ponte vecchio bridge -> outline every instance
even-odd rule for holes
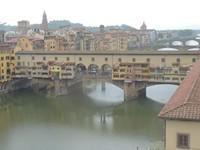
[[[78,78],[77,75],[86,75],[92,77],[96,79],[100,78],[104,81],[109,78],[112,83],[117,85],[123,89],[125,94],[125,99],[129,99],[138,96],[140,90],[143,90],[146,86],[154,84],[163,83],[172,83],[179,84],[184,78],[189,70],[190,66],[199,59],[200,55],[199,51],[183,51],[185,50],[171,52],[167,51],[143,50],[138,51],[126,52],[80,52],[76,51],[72,52],[54,51],[21,51],[16,53],[16,63],[15,78],[29,78],[46,79],[51,78],[56,75],[57,79],[64,80],[62,79],[67,79],[68,82]],[[62,81],[59,85],[64,86]],[[69,67],[62,67],[67,66]],[[104,78],[103,80],[102,75]]]

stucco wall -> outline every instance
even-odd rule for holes
[[[190,149],[187,150],[200,150],[200,122],[182,121],[177,121],[167,120],[166,123],[166,150],[184,150],[176,147],[177,143],[177,135],[178,133],[189,134],[190,136],[190,142],[189,140],[190,145]]]
[[[133,55],[135,54],[127,55],[117,55],[119,54],[112,55],[106,54],[102,55],[88,54],[89,55],[79,54],[74,55],[72,54],[63,54],[57,55],[59,54],[54,54],[54,55],[46,53],[36,54],[23,54],[17,53],[16,56],[16,61],[19,62],[25,62],[25,65],[28,61],[32,66],[34,62],[42,61],[42,62],[54,61],[61,62],[75,62],[76,65],[80,63],[84,64],[87,69],[90,64],[95,64],[99,66],[100,69],[105,63],[111,66],[112,66],[117,63],[119,63],[119,57],[121,60],[121,62],[133,62],[133,59],[135,59],[135,62],[147,62],[147,58],[151,59],[150,60],[150,65],[156,66],[160,66],[164,65],[169,67],[173,65],[172,64],[177,62],[177,58],[181,59],[180,60],[180,64],[183,65],[189,65],[193,63],[193,59],[199,60],[198,59],[198,55],[195,54],[191,55],[184,55],[178,54],[170,55],[164,54],[166,55]],[[164,63],[160,60],[165,57],[165,61]],[[33,55],[35,58],[35,60],[30,59]],[[46,57],[46,60],[44,61],[42,57]],[[20,56],[20,60],[17,59],[18,56]],[[57,57],[57,60],[55,60],[55,57]],[[69,60],[66,60],[68,56]],[[93,61],[92,58],[96,58]],[[107,58],[107,61],[104,59]]]

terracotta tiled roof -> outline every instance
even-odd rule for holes
[[[169,102],[165,105],[159,114],[159,117],[166,119],[186,120],[196,120],[200,121],[200,60],[193,65],[193,66],[191,70],[181,84],[174,94],[171,98]]]

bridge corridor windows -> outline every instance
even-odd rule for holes
[[[82,57],[79,57],[79,61],[82,61]]]
[[[166,62],[166,59],[165,58],[161,58],[161,62],[164,63]]]
[[[108,60],[108,58],[106,56],[105,59],[106,63]]]
[[[196,58],[192,58],[192,63],[195,63],[196,62]]]
[[[177,58],[176,61],[178,63],[180,63],[180,58]]]
[[[132,62],[136,62],[136,58],[132,58]]]
[[[94,62],[95,60],[94,56],[93,58],[92,56],[91,61]]]
[[[118,58],[118,62],[122,62],[122,59],[120,58]]]
[[[147,58],[146,61],[148,63],[150,63],[150,58]]]
[[[65,59],[68,61],[70,61],[70,58],[68,57]]]
[[[35,60],[35,58],[36,57],[32,56],[32,60]]]
[[[46,61],[46,57],[43,57],[43,61]]]
[[[56,62],[58,59],[58,57],[53,58],[55,59]]]

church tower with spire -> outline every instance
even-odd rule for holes
[[[142,25],[141,24],[140,30],[147,30],[147,27],[144,21]]]
[[[44,10],[42,21],[42,31],[43,29],[46,33],[48,30],[48,22],[46,12]]]

